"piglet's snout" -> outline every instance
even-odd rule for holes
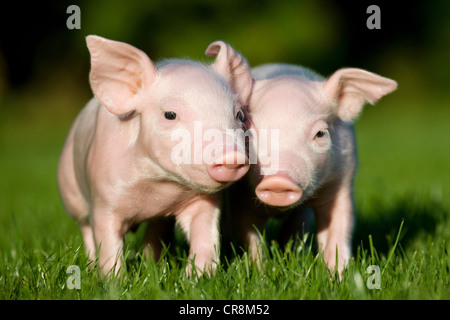
[[[288,177],[283,175],[273,175],[264,177],[262,181],[258,185],[255,191],[258,198],[263,202],[268,204],[272,206],[280,206],[278,207],[288,206],[293,204],[300,200],[303,192],[301,188],[294,182]]]
[[[247,158],[243,152],[238,151],[234,148],[227,148],[224,153],[216,158],[212,164],[207,166],[207,171],[210,176],[215,180],[221,182],[231,182],[236,181],[240,179],[246,174],[249,169],[249,162]]]

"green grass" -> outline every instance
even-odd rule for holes
[[[447,131],[450,107],[436,108],[432,113],[420,107],[420,102],[410,104],[387,99],[375,107],[367,107],[356,127],[360,161],[355,187],[355,198],[357,217],[353,245],[353,255],[340,283],[328,271],[314,245],[314,232],[292,245],[281,249],[276,242],[269,241],[264,250],[268,258],[260,271],[240,248],[235,248],[235,253],[222,257],[216,275],[211,277],[187,278],[184,273],[187,261],[186,245],[178,239],[158,262],[144,260],[142,252],[142,228],[126,237],[126,271],[121,279],[104,279],[99,276],[97,268],[91,269],[85,255],[80,233],[75,222],[65,214],[59,198],[56,183],[56,166],[63,141],[76,112],[61,95],[59,108],[50,109],[45,112],[33,111],[35,100],[24,98],[6,101],[0,128],[0,299],[450,299],[450,157],[450,141]],[[69,265],[80,266],[81,290],[69,289],[66,282],[70,275],[66,271]],[[371,264],[380,267],[380,289],[369,289],[366,284],[370,276],[366,271]],[[12,111],[19,103],[30,106],[25,115]],[[80,98],[70,103],[82,106]]]

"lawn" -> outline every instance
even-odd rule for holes
[[[187,253],[185,244],[179,236],[159,262],[144,260],[142,250],[143,228],[127,236],[125,253],[127,270],[121,279],[104,279],[99,277],[97,268],[91,269],[85,255],[82,240],[77,225],[64,211],[58,193],[56,182],[56,170],[59,154],[70,125],[79,109],[88,98],[82,95],[78,97],[60,95],[52,98],[53,107],[49,107],[49,98],[30,95],[24,97],[13,95],[3,102],[2,118],[0,124],[0,299],[450,299],[450,140],[447,127],[450,116],[450,104],[436,98],[425,106],[420,99],[405,100],[394,95],[385,98],[376,107],[368,106],[356,124],[359,164],[355,186],[356,222],[353,244],[353,256],[340,282],[327,271],[314,244],[314,231],[296,242],[294,246],[280,249],[276,242],[268,241],[264,250],[268,259],[260,270],[250,263],[247,255],[239,248],[234,248],[234,254],[222,256],[216,275],[211,277],[187,278],[184,274]],[[80,289],[73,288],[67,281],[73,274],[66,271],[69,266],[79,267]]]

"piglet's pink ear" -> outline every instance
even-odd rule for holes
[[[205,56],[217,57],[212,67],[215,70],[220,74],[225,77],[233,93],[237,95],[239,103],[244,107],[247,103],[252,89],[253,81],[249,64],[245,58],[240,53],[236,51],[228,44],[222,41],[215,41],[209,45],[205,52]]]
[[[92,90],[97,98],[111,113],[119,115],[139,109],[142,92],[151,85],[156,75],[156,69],[147,55],[138,49],[125,43],[110,40],[97,36],[91,36],[86,37],[87,45],[91,55],[91,63],[90,82]]]
[[[397,83],[391,79],[385,78],[361,69],[353,68],[346,68],[336,71],[324,84],[324,89],[326,96],[336,103],[336,113],[338,117],[345,121],[351,121],[357,117],[366,102],[373,104],[377,102],[383,96],[393,91],[397,88]]]

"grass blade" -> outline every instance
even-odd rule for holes
[[[400,225],[399,230],[397,234],[397,236],[393,246],[390,250],[388,254],[388,257],[385,265],[383,269],[382,274],[383,275],[389,264],[394,254],[394,253],[399,241],[402,229],[404,223],[404,219],[403,219]]]

